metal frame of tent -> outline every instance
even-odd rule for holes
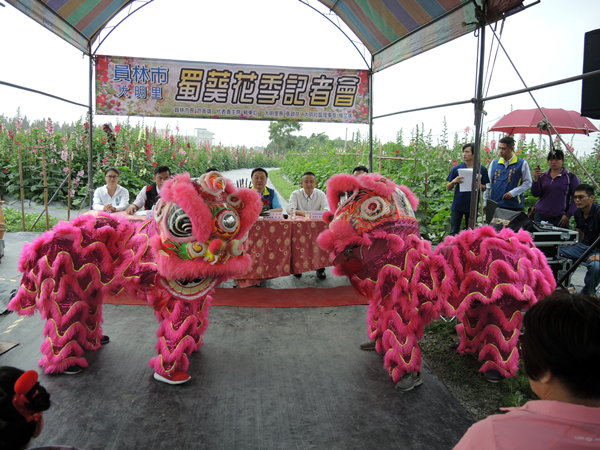
[[[533,91],[600,75],[600,70],[531,87],[526,86],[522,89],[488,97],[484,96],[485,29],[489,26],[500,47],[505,51],[491,25],[540,2],[540,0],[524,7],[523,0],[449,0],[443,2],[445,9],[437,2],[414,0],[399,0],[385,3],[388,9],[382,8],[382,2],[359,2],[355,0],[318,0],[341,19],[358,37],[371,54],[370,66],[354,42],[343,29],[326,15],[309,4],[307,0],[298,0],[323,16],[343,33],[361,55],[369,69],[369,167],[373,169],[373,120],[400,114],[471,103],[475,109],[474,119],[475,127],[474,172],[480,172],[483,108],[486,101]],[[478,62],[475,98],[449,103],[373,116],[373,74],[404,60],[468,33],[475,31],[478,37]],[[133,14],[155,0],[116,0],[107,3],[112,5],[88,20],[86,14],[90,15],[95,8],[85,8],[85,2],[75,2],[73,8],[84,8],[75,25],[59,14],[72,0],[56,2],[62,9],[56,10],[41,0],[4,0],[84,52],[89,58],[89,105],[85,105],[35,90],[0,81],[1,84],[38,93],[87,108],[89,127],[88,170],[88,196],[93,190],[92,164],[93,160],[93,67],[94,57],[102,44],[114,30]],[[477,218],[477,196],[472,196],[469,227],[474,229]],[[126,15],[114,25],[109,25],[110,20],[127,9]],[[473,177],[472,192],[478,180]],[[92,51],[92,45],[97,41],[97,47]]]

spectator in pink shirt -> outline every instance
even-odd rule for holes
[[[524,317],[525,333],[520,338],[520,351],[532,389],[542,400],[530,401],[520,408],[502,408],[507,414],[493,415],[477,423],[470,428],[454,449],[463,450],[550,449],[555,450],[600,449],[600,300],[589,296],[571,294],[566,291],[558,291],[534,305]]]

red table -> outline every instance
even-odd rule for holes
[[[294,220],[272,220],[260,219],[250,228],[247,245],[247,252],[253,260],[252,266],[243,278],[238,278],[238,283],[241,287],[256,284],[263,280],[285,276],[295,273],[302,273],[332,265],[328,252],[321,250],[316,243],[317,236],[328,227],[323,220],[313,220],[301,217]]]
[[[263,280],[307,272],[332,265],[328,252],[321,250],[316,242],[318,235],[328,227],[323,220],[314,220],[306,218],[300,216],[293,220],[274,220],[260,219],[250,228],[246,251],[251,257],[253,262],[251,268],[242,278],[238,278],[238,285],[242,287],[258,284]],[[125,212],[109,213],[109,216],[118,219],[125,219],[136,222],[147,220],[145,215],[130,215]],[[98,216],[101,211],[90,210],[84,214]]]

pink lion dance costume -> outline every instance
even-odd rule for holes
[[[41,348],[43,356],[39,363],[47,373],[59,373],[74,365],[88,367],[82,351],[99,349],[102,335],[102,304],[107,295],[115,295],[124,290],[135,296],[146,299],[161,323],[158,331],[157,356],[149,360],[156,379],[172,384],[184,382],[190,378],[185,372],[189,367],[188,355],[202,345],[202,337],[208,325],[208,314],[215,286],[229,278],[244,275],[251,263],[250,257],[243,252],[248,230],[258,217],[262,207],[258,193],[249,189],[238,189],[217,172],[211,172],[193,180],[185,173],[165,182],[152,219],[139,224],[105,215],[97,216],[83,215],[70,222],[62,222],[24,248],[18,266],[24,274],[18,293],[8,307],[22,315],[32,315],[37,308],[46,322],[44,332],[45,340]]]
[[[530,235],[523,231],[516,233],[506,229],[498,234],[490,227],[466,231],[455,237],[450,237],[433,253],[430,242],[422,239],[414,212],[419,204],[416,197],[406,186],[397,186],[390,180],[378,174],[363,174],[357,178],[341,173],[328,181],[327,196],[332,212],[324,216],[330,227],[318,237],[320,248],[331,251],[335,274],[348,276],[354,288],[369,299],[367,320],[369,338],[376,341],[376,350],[384,355],[384,366],[396,383],[407,373],[420,371],[422,361],[418,341],[422,336],[424,327],[442,313],[458,317],[463,323],[457,327],[461,337],[460,352],[478,352],[483,365],[480,371],[499,370],[503,376],[514,376],[518,368],[518,353],[516,346],[522,320],[521,309],[530,306],[543,296],[552,292],[555,286],[552,273],[543,254],[534,247]]]

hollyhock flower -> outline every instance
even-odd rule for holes
[[[85,173],[84,170],[81,170],[77,172],[77,177],[81,177],[84,176]]]
[[[496,148],[496,140],[492,140],[490,144],[491,144],[491,149],[495,150]]]
[[[117,124],[114,128],[115,133],[118,135],[121,130],[121,125],[119,124]]]
[[[470,131],[470,126],[467,126],[464,131],[465,133],[469,133]]]
[[[491,151],[489,147],[485,147],[484,150],[486,153],[490,153]]]
[[[65,167],[64,166],[63,171],[66,175],[67,174],[69,170],[67,169],[69,168]]]
[[[453,162],[453,166],[456,166],[458,164],[456,160],[453,160],[452,164]]]
[[[522,133],[521,132],[519,139],[520,141],[524,141],[526,139],[526,135]]]

